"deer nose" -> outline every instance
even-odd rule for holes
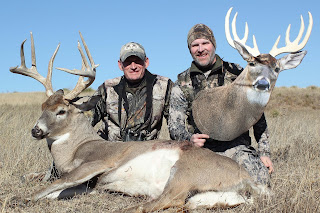
[[[41,139],[43,136],[43,131],[37,126],[35,126],[31,131],[33,137],[39,139]]]
[[[254,87],[259,90],[269,91],[268,90],[270,89],[270,85],[268,80],[265,78],[263,78],[259,80],[255,83]]]

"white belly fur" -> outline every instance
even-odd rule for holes
[[[210,208],[222,206],[227,207],[232,207],[248,202],[250,203],[254,200],[247,199],[242,196],[236,192],[229,191],[231,192],[208,192],[196,194],[196,195],[190,198],[186,205],[189,209],[194,209],[198,207],[203,207]]]
[[[108,184],[104,187],[107,189],[126,193],[130,195],[147,195],[154,199],[161,195],[166,184],[170,176],[170,171],[175,163],[179,158],[180,153],[180,149],[161,149],[142,154],[135,158],[129,161],[125,164],[121,166],[116,170],[103,178],[102,182]]]

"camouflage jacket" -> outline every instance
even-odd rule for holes
[[[197,93],[202,90],[229,84],[233,82],[243,69],[238,65],[233,63],[225,62],[217,55],[216,56],[217,60],[212,69],[205,72],[200,71],[192,61],[191,67],[178,75],[178,78],[172,89],[170,101],[168,126],[171,138],[178,140],[190,140],[191,136],[196,133],[201,133],[197,129],[193,121],[192,114],[192,103]],[[258,143],[258,151],[261,156],[270,156],[270,147],[268,139],[269,138],[267,126],[264,113],[261,118],[253,127],[255,139]],[[248,131],[232,141],[225,142],[209,139],[205,142],[205,147],[215,151],[222,152],[230,148],[240,145],[251,145],[251,139]]]
[[[98,95],[102,97],[98,102],[93,110],[93,114],[92,125],[95,126],[102,119],[102,126],[97,133],[106,140],[115,141],[142,140],[151,140],[157,138],[161,128],[163,116],[168,117],[168,109],[171,90],[173,83],[169,78],[151,74],[150,72],[146,71],[145,78],[138,88],[133,89],[129,87],[125,80],[124,76],[105,81],[97,90],[94,95]]]

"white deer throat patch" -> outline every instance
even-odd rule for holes
[[[247,90],[246,95],[247,93],[247,98],[250,104],[257,104],[261,106],[266,106],[269,100],[270,96],[270,92],[257,91],[257,90],[251,88]]]
[[[113,172],[106,176],[103,180],[103,182],[107,183],[107,189],[124,192],[130,195],[147,195],[154,199],[158,197],[162,193],[165,186],[170,176],[170,172],[172,168],[176,162],[179,158],[180,153],[180,149],[161,149],[145,153],[140,155],[121,166]]]
[[[66,141],[67,141],[70,136],[70,133],[65,133],[65,134],[58,136],[54,138],[56,140],[53,142],[55,145],[62,144]]]

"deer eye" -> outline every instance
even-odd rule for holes
[[[249,62],[248,65],[251,66],[255,66],[255,63],[253,62]]]
[[[66,113],[66,111],[65,110],[61,110],[56,114],[58,115],[62,115]]]

